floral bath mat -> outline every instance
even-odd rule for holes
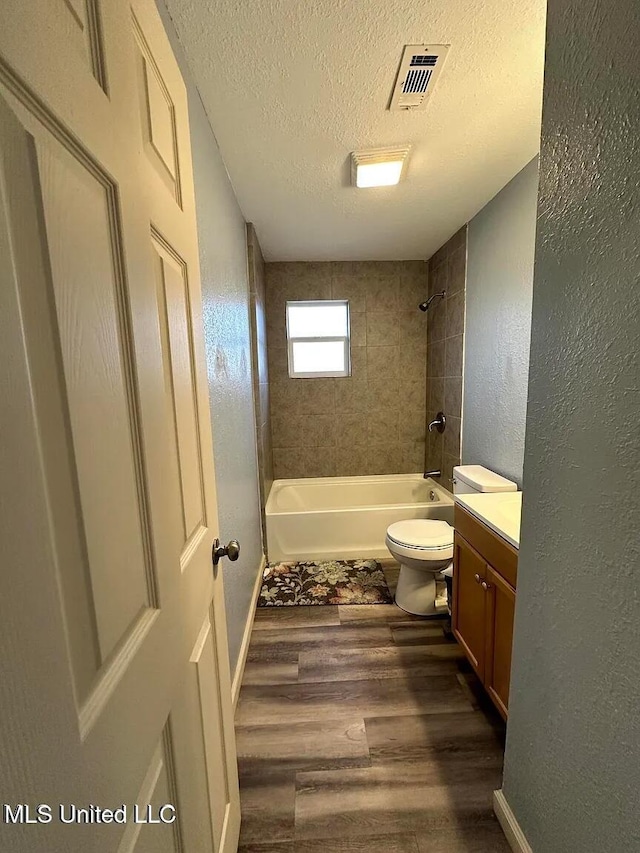
[[[347,605],[370,604],[391,604],[393,600],[380,564],[374,560],[329,561],[277,563],[267,565],[258,602],[258,607],[293,605]]]

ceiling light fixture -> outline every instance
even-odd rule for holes
[[[351,168],[353,185],[359,188],[390,186],[398,184],[404,172],[410,146],[390,148],[382,148],[360,152],[351,152]]]

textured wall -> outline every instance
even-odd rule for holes
[[[275,478],[338,476],[422,472],[424,463],[427,321],[417,307],[427,294],[427,265],[422,261],[384,262],[267,263],[267,319],[274,469]],[[351,322],[352,376],[347,378],[293,379],[288,378],[285,321],[285,304],[288,299],[349,299]]]
[[[446,290],[446,298],[434,300],[428,311],[428,329],[427,390],[428,395],[427,416],[430,423],[439,411],[443,411],[447,419],[445,432],[441,434],[435,430],[429,434],[427,450],[427,469],[442,471],[441,483],[445,488],[450,489],[454,466],[460,463],[461,447],[462,389],[465,312],[466,225],[444,244],[429,261],[429,295]]]
[[[608,853],[640,850],[640,825],[637,804],[640,781],[640,457],[640,90],[637,85],[640,32],[637,0],[554,0],[549,6],[540,173],[540,194],[535,264],[529,389],[524,468],[524,509],[518,585],[513,672],[503,791],[535,853],[590,851]]]
[[[208,373],[221,539],[239,538],[242,550],[237,563],[223,562],[224,582],[231,669],[234,673],[255,580],[262,556],[250,346],[249,298],[245,222],[236,200],[213,134],[166,10],[160,1],[158,5],[188,90],[196,205],[198,226]]]
[[[535,157],[468,225],[463,446],[463,462],[470,464],[480,464],[522,484],[530,336],[538,178],[538,161]]]
[[[266,530],[264,509],[273,480],[273,461],[269,399],[269,388],[267,342],[265,265],[259,242],[253,225],[249,222],[247,230],[248,263],[251,306],[251,336],[252,368],[259,479],[263,540],[266,544]]]

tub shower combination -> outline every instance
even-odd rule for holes
[[[265,508],[269,562],[288,562],[308,560],[372,558],[389,559],[389,552],[385,544],[385,533],[392,522],[418,518],[441,520],[453,525],[453,496],[434,480],[425,478],[421,474],[275,480]]]

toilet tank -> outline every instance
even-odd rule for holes
[[[459,494],[480,493],[517,492],[517,484],[480,465],[461,465],[453,468],[453,495]]]

